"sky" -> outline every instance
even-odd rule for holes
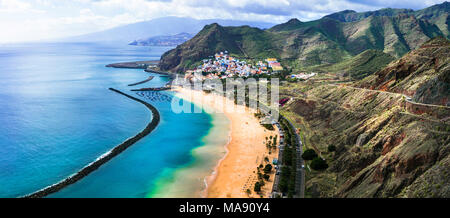
[[[314,20],[331,13],[348,9],[360,12],[374,10],[387,7],[400,8],[421,9],[436,4],[444,2],[443,0],[306,0],[0,0],[0,43],[43,40],[47,39],[60,38],[84,34],[103,30],[122,25],[168,16],[189,17],[199,19],[211,19],[215,18],[270,22],[275,23],[281,23],[295,17],[302,21]]]

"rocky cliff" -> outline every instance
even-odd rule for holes
[[[282,96],[294,96],[293,101],[281,110],[300,127],[305,137],[306,146],[315,150],[331,165],[326,171],[307,171],[306,196],[315,197],[450,197],[450,182],[448,178],[448,169],[450,149],[450,135],[449,110],[441,106],[430,106],[425,104],[409,107],[402,93],[406,91],[414,91],[414,99],[426,102],[438,103],[449,97],[449,88],[441,89],[449,74],[448,67],[449,50],[446,38],[436,38],[424,44],[361,82],[357,82],[344,85],[307,82],[309,83],[289,84],[281,89]],[[422,110],[445,109],[439,118],[430,113],[416,113]],[[329,144],[337,147],[335,151],[328,151]],[[297,90],[303,90],[303,94],[299,95]]]
[[[368,77],[361,81],[359,86],[367,88],[398,93],[402,93],[412,97],[414,101],[422,103],[444,105],[449,105],[450,91],[450,41],[442,37],[438,37],[422,45],[417,49],[410,52],[401,58],[392,62],[385,68]]]

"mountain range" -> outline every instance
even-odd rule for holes
[[[131,24],[125,25],[102,31],[88,34],[61,39],[61,41],[78,42],[102,42],[129,43],[135,40],[147,38],[155,36],[173,35],[185,32],[185,33],[194,34],[198,33],[204,26],[212,23],[216,23],[227,26],[235,26],[248,25],[264,29],[264,28],[268,28],[274,25],[273,23],[263,22],[242,21],[238,20],[214,19],[207,19],[201,20],[185,17],[177,17],[169,16]]]
[[[160,69],[176,72],[184,71],[198,63],[202,58],[212,55],[216,52],[227,50],[233,55],[240,57],[260,58],[267,57],[274,57],[280,59],[282,63],[296,69],[303,69],[315,66],[325,66],[341,62],[370,49],[378,50],[397,58],[414,49],[430,39],[439,36],[449,37],[449,20],[450,2],[445,2],[421,10],[395,9],[390,8],[367,12],[358,12],[347,10],[328,15],[318,20],[303,22],[295,18],[283,23],[264,30],[259,28],[247,26],[230,27],[214,23],[206,26],[191,39],[162,55],[160,63]]]
[[[193,35],[188,33],[180,33],[175,35],[171,35],[155,36],[143,39],[138,39],[132,42],[128,44],[130,45],[145,46],[175,46],[183,43],[193,37]]]

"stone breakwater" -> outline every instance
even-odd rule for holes
[[[149,88],[133,89],[130,91],[160,91],[169,90],[172,88],[169,86],[165,86],[167,87],[163,87]]]
[[[159,71],[154,69],[148,68],[147,67],[144,71],[146,72],[158,74],[167,76],[171,79],[175,79],[177,75],[176,73],[167,72]]]
[[[128,139],[122,143],[118,145],[89,164],[76,173],[57,183],[30,194],[22,197],[29,198],[39,198],[44,197],[50,194],[58,191],[69,185],[74,183],[80,180],[91,173],[110,160],[147,135],[155,129],[158,124],[160,120],[160,115],[158,111],[155,107],[148,103],[132,96],[131,96],[113,88],[109,88],[110,90],[134,100],[143,104],[152,112],[153,117],[150,123],[140,132],[136,135]]]
[[[177,75],[176,73],[166,72],[160,71],[155,69],[155,68],[159,62],[160,61],[136,61],[134,62],[129,62],[115,63],[106,65],[106,67],[121,68],[140,69],[144,69],[145,72],[157,74],[169,77],[169,82],[166,83],[164,87],[154,88],[134,89],[130,91],[159,91],[166,90],[170,89],[173,80],[176,79]],[[150,76],[148,79],[137,83],[131,84],[127,86],[132,86],[144,83],[150,81],[154,77],[150,78]]]
[[[153,79],[154,77],[153,76],[149,76],[149,78],[140,82],[135,83],[127,85],[129,86],[133,86],[145,83]]]
[[[120,68],[124,68],[141,69],[147,69],[148,67],[155,66],[160,62],[158,61],[135,61],[133,62],[127,62],[115,63],[106,65],[106,67]]]

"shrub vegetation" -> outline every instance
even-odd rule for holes
[[[312,160],[317,157],[318,157],[317,153],[312,149],[308,149],[304,151],[302,155],[302,158],[305,160]]]
[[[312,169],[317,170],[324,170],[328,168],[328,165],[326,161],[318,157],[317,157],[313,159],[310,166],[311,166]]]

